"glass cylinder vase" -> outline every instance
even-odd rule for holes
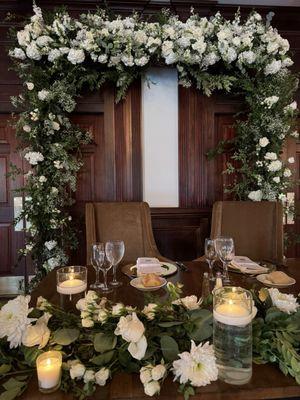
[[[63,309],[68,310],[73,310],[78,300],[82,298],[87,289],[87,268],[83,266],[69,266],[58,269],[56,273],[57,279],[57,291],[60,295],[60,305]]]
[[[240,385],[245,384],[250,381],[252,374],[252,312],[253,302],[251,293],[249,291],[239,287],[231,287],[227,286],[215,290],[213,298],[213,315],[214,319],[213,340],[219,375],[219,379],[233,385]]]

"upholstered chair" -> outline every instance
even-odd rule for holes
[[[282,204],[278,202],[269,202],[265,201],[261,202],[241,201],[219,201],[213,204],[211,231],[211,238],[215,238],[219,236],[229,236],[233,238],[235,243],[235,251],[236,255],[247,256],[256,261],[268,260],[281,263],[283,259],[283,211]]]
[[[156,245],[153,234],[149,205],[145,202],[99,202],[95,203],[86,203],[86,231],[87,261],[89,265],[89,259],[91,244],[95,242],[105,242],[111,240],[123,240],[125,244],[125,253],[122,262],[135,262],[138,257],[156,257],[161,260],[168,261],[159,252]]]

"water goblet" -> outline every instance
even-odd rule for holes
[[[120,241],[108,241],[105,246],[105,249],[106,257],[110,264],[113,268],[113,280],[114,281],[110,282],[110,286],[114,287],[118,287],[122,285],[122,282],[117,281],[116,275],[117,267],[124,255],[125,250],[125,246],[123,241],[119,240]]]
[[[216,255],[215,243],[213,239],[207,238],[205,240],[205,257],[209,267],[209,280],[213,281],[214,280],[215,280],[213,273],[213,264],[217,254]]]
[[[234,242],[232,238],[228,237],[219,237],[215,239],[215,247],[218,255],[223,265],[223,279],[225,284],[229,284],[230,282],[229,276],[228,273],[228,265],[232,260],[234,257],[235,252],[234,251]]]
[[[91,247],[91,258],[90,258],[92,266],[94,267],[96,274],[96,279],[94,283],[90,285],[91,290],[92,289],[100,289],[104,286],[103,285],[99,280],[99,272],[103,264],[105,259],[105,255],[104,244],[102,243],[93,243]]]

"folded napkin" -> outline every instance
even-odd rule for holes
[[[160,274],[162,273],[162,269],[160,261],[156,258],[145,257],[141,257],[137,259],[137,276],[139,276],[145,274],[153,273]]]
[[[253,261],[249,258],[244,256],[235,256],[229,265],[231,268],[236,269],[246,274],[260,274],[269,272],[268,268],[264,267],[263,267]]]

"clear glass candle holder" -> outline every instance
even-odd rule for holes
[[[49,351],[40,355],[36,360],[37,373],[38,379],[38,383],[39,391],[43,393],[51,393],[55,391],[60,387],[61,379],[62,355],[59,351]]]
[[[75,310],[77,301],[83,297],[87,289],[87,268],[82,266],[70,266],[58,269],[56,274],[57,276],[57,291],[60,295],[60,306],[67,311]]]
[[[252,374],[252,325],[253,301],[251,293],[247,290],[239,287],[233,287],[227,286],[215,290],[213,298],[213,314],[214,320],[213,341],[219,374],[220,379],[230,384],[237,385],[245,384],[250,381]]]

